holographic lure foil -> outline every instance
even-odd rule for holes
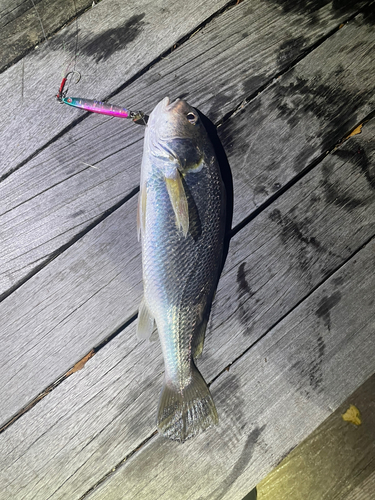
[[[102,102],[94,100],[85,99],[74,97],[61,97],[60,101],[71,106],[82,109],[86,111],[118,117],[125,118],[133,118],[131,111],[125,108],[107,103]]]

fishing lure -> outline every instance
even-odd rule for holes
[[[67,97],[67,90],[64,90],[69,74],[77,73],[79,76],[78,82],[80,78],[79,72],[74,71],[66,74],[61,83],[56,97],[59,102],[91,112],[122,118],[128,118],[132,119],[134,123],[146,125],[148,118],[149,117],[140,111],[132,111],[125,108],[108,103],[76,97]]]

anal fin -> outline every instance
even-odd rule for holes
[[[204,345],[205,335],[206,330],[208,322],[208,318],[205,318],[200,325],[198,330],[195,334],[193,340],[192,347],[192,351],[193,359],[197,359],[202,353]]]
[[[153,332],[154,328],[154,319],[150,313],[147,307],[143,298],[139,307],[137,325],[137,337],[141,340],[150,338]]]

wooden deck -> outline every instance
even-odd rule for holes
[[[3,0],[1,16],[0,95],[2,106],[0,118],[0,318],[0,386],[0,500],[107,500],[138,499],[241,500],[375,372],[375,28],[375,3],[370,1],[348,2],[270,0],[154,2],[109,0],[65,2],[46,0]],[[158,436],[155,424],[157,403],[162,380],[163,364],[159,343],[139,342],[135,335],[135,317],[142,294],[140,248],[136,233],[136,205],[144,129],[128,121],[89,114],[58,104],[54,99],[65,68],[74,61],[82,81],[70,87],[70,95],[99,99],[149,113],[164,96],[183,97],[215,123],[230,166],[233,183],[233,221],[229,251],[215,299],[199,369],[209,384],[219,413],[220,425],[181,445]],[[362,459],[366,469],[362,486],[370,491],[375,471],[374,447]],[[361,484],[353,481],[353,498],[361,498]]]

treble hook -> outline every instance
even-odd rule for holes
[[[81,74],[77,71],[73,70],[73,71],[68,72],[62,80],[61,84],[60,85],[58,93],[56,95],[57,100],[61,102],[62,102],[62,98],[66,97],[67,90],[64,91],[64,88],[68,79],[69,75],[75,75],[73,74],[79,75],[74,83],[76,84],[80,81],[81,77]]]

